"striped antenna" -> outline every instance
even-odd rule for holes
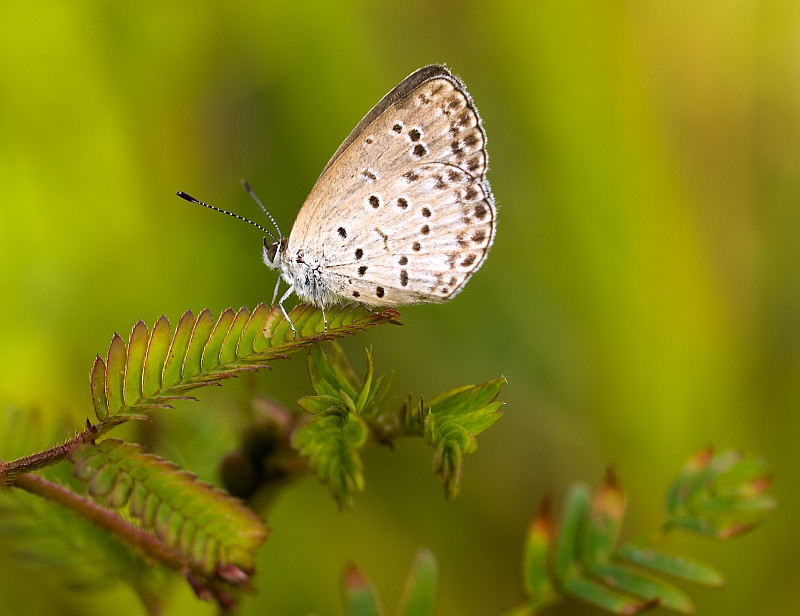
[[[266,234],[270,236],[277,241],[280,239],[274,235],[274,234],[255,222],[247,218],[211,205],[201,201],[182,191],[177,191],[176,195],[189,202],[206,207],[210,209],[233,217],[250,224],[256,227]],[[271,216],[268,217],[272,220]]]
[[[278,233],[279,238],[283,236],[277,223],[269,211],[268,211],[254,192],[248,182],[242,178],[241,183],[244,189],[249,195],[258,205],[270,220],[275,227]]]

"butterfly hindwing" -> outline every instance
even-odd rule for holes
[[[412,74],[377,105],[356,128],[330,162],[301,209],[289,239],[288,252],[302,250],[306,261],[319,264],[320,282],[337,295],[375,306],[444,301],[454,295],[483,261],[493,240],[496,213],[491,192],[485,177],[487,163],[485,135],[477,112],[462,83],[443,67],[431,66]]]

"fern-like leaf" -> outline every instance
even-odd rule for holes
[[[390,309],[378,314],[352,304],[337,306],[328,311],[328,334],[323,334],[323,319],[321,310],[308,305],[299,305],[289,314],[299,334],[296,339],[278,307],[270,308],[262,303],[251,312],[245,307],[236,312],[228,308],[215,322],[209,310],[202,311],[197,317],[190,311],[185,312],[172,334],[167,318],[161,316],[151,333],[141,320],[135,325],[127,343],[118,335],[114,336],[105,359],[97,356],[91,374],[91,390],[94,409],[99,421],[112,425],[140,415],[154,408],[168,408],[176,399],[193,399],[186,392],[236,375],[244,371],[263,369],[269,361],[284,357],[321,340],[341,337],[378,324],[397,321],[398,313]]]
[[[140,447],[114,439],[107,439],[95,444],[87,444],[72,452],[70,459],[75,465],[75,476],[88,483],[88,494],[102,506],[117,510],[127,505],[128,514],[182,560],[197,575],[225,578],[225,571],[252,572],[254,553],[266,538],[266,527],[259,517],[231,496],[157,456],[143,453]]]

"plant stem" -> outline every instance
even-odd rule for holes
[[[34,454],[5,463],[0,460],[0,486],[16,483],[21,475],[56,464],[65,458],[75,449],[83,444],[93,442],[98,435],[95,427],[89,426],[82,432],[62,444]]]

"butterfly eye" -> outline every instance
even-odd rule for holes
[[[267,245],[265,237],[265,252],[267,259],[270,263],[274,263],[278,250],[279,246],[279,242],[275,242],[271,244]]]

